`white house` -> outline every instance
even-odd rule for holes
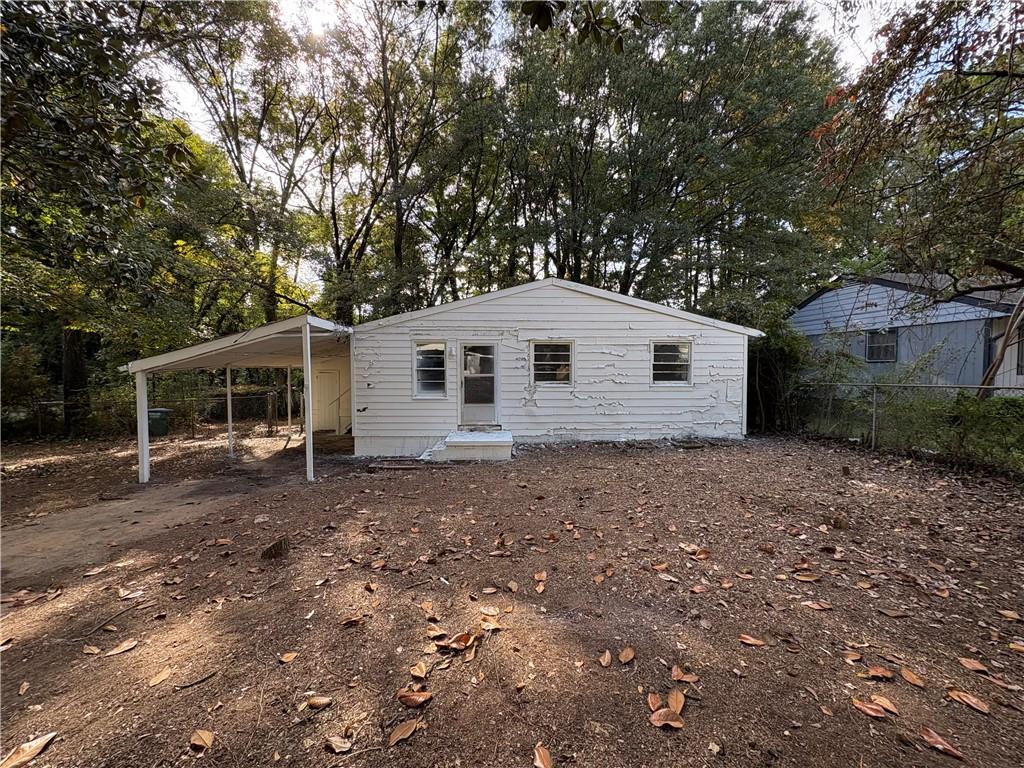
[[[356,456],[426,456],[432,458],[508,458],[513,442],[646,439],[687,436],[741,438],[746,432],[747,340],[763,335],[759,331],[615,293],[551,278],[348,328],[305,315],[241,334],[131,363],[125,368],[136,375],[139,395],[140,480],[148,479],[148,436],[146,430],[145,376],[156,371],[189,368],[304,367],[306,409],[311,402],[314,429],[351,430]],[[307,431],[307,474],[312,479],[312,431]]]

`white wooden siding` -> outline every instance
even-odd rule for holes
[[[492,342],[497,344],[497,421],[520,441],[546,441],[560,439],[642,439],[681,435],[742,437],[744,425],[746,335],[731,330],[714,327],[582,293],[553,284],[544,284],[527,291],[389,324],[353,329],[353,430],[358,454],[415,453],[459,426],[459,342]],[[413,398],[412,344],[420,339],[446,341],[447,397],[442,399]],[[573,385],[530,384],[530,342],[571,340],[574,345]],[[650,343],[652,339],[692,341],[692,384],[669,387],[652,385]]]

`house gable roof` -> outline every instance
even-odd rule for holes
[[[717,320],[693,313],[621,294],[556,278],[544,279],[423,309],[391,316],[355,326],[352,331],[357,335],[360,331],[373,329],[427,317],[453,309],[467,307],[493,300],[525,293],[546,286],[554,286],[675,318],[751,337],[759,337],[765,335],[761,331],[731,323]]]
[[[850,277],[836,280],[816,291],[798,304],[796,310],[802,309],[812,303],[823,295],[855,283],[877,285],[933,298],[937,301],[952,302],[980,307],[998,314],[1011,312],[1015,303],[1019,300],[1024,289],[1008,290],[993,290],[980,285],[970,294],[957,296],[947,299],[941,299],[942,292],[950,287],[952,280],[945,275],[929,275],[913,273],[886,273],[873,277]]]

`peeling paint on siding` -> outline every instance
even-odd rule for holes
[[[742,433],[742,405],[731,395],[744,387],[744,336],[729,330],[708,327],[554,286],[531,291],[529,302],[511,297],[438,313],[413,321],[372,328],[362,333],[356,327],[355,381],[362,413],[354,430],[358,444],[392,451],[428,440],[459,426],[459,359],[448,354],[446,398],[412,398],[412,341],[416,339],[444,340],[452,351],[461,342],[492,341],[498,344],[498,416],[502,427],[513,432],[516,440],[575,439],[647,439],[678,436],[740,437]],[[530,342],[547,339],[568,339],[574,341],[574,383],[568,387],[536,386],[530,382]],[[692,385],[683,387],[654,386],[651,381],[650,341],[666,339],[690,340],[694,345]]]

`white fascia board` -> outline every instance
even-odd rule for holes
[[[285,335],[291,332],[300,331],[306,325],[319,330],[335,333],[351,333],[351,328],[307,315],[306,314],[271,323],[239,333],[154,356],[133,361],[118,369],[132,373],[154,371],[192,359],[213,353],[251,344],[267,338]]]

